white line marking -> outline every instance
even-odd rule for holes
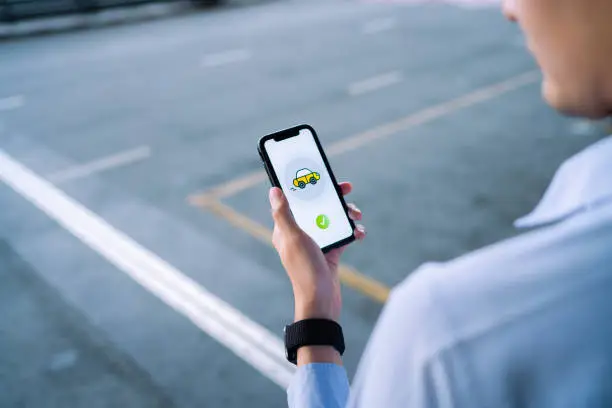
[[[25,98],[21,95],[15,95],[10,97],[0,98],[0,111],[5,111],[17,109],[21,107],[25,104]]]
[[[203,57],[200,64],[204,67],[215,67],[233,63],[245,61],[251,58],[251,52],[245,49],[235,49],[213,54],[210,54]]]
[[[393,29],[396,25],[396,20],[390,16],[386,18],[381,18],[369,21],[370,22],[365,23],[362,29],[362,34],[375,34]]]
[[[353,96],[361,95],[361,94],[374,91],[394,84],[402,81],[402,74],[398,71],[393,71],[373,77],[360,81],[350,84],[348,88],[348,93]]]
[[[151,154],[151,150],[149,146],[142,146],[137,148],[125,151],[109,156],[104,157],[81,165],[76,166],[50,174],[46,178],[54,183],[59,183],[79,178],[84,178],[90,175],[133,163],[148,158]]]
[[[283,344],[278,337],[211,293],[162,259],[107,223],[100,217],[12,158],[0,149],[0,179],[17,192],[83,242],[160,299],[193,322],[197,326],[255,368],[268,378],[280,386],[286,388],[294,371],[294,367],[285,360]]]

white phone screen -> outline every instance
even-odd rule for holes
[[[301,129],[297,136],[277,141],[271,139],[264,142],[264,147],[287,199],[297,224],[322,248],[347,238],[353,235],[352,228],[318,149],[313,135],[309,129]]]

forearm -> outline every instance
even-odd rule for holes
[[[297,370],[288,389],[288,402],[289,408],[345,408],[349,394],[349,383],[343,364],[340,352],[330,345],[312,345],[300,347],[297,351]],[[295,307],[294,322],[312,319],[322,319],[338,322],[340,309],[338,298],[333,295],[320,297],[305,295],[309,290],[297,290],[294,285]]]

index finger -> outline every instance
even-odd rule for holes
[[[340,187],[341,192],[343,196],[347,195],[352,191],[353,187],[352,183],[350,182],[341,182],[337,185]]]

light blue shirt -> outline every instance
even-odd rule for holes
[[[364,353],[350,395],[346,373],[342,367],[331,364],[309,364],[298,369],[287,391],[290,408],[312,408],[361,407],[365,408],[492,407],[612,407],[612,135],[563,163],[536,209],[515,223],[520,227],[542,227],[533,231],[463,256],[445,264],[425,264],[393,290]]]

